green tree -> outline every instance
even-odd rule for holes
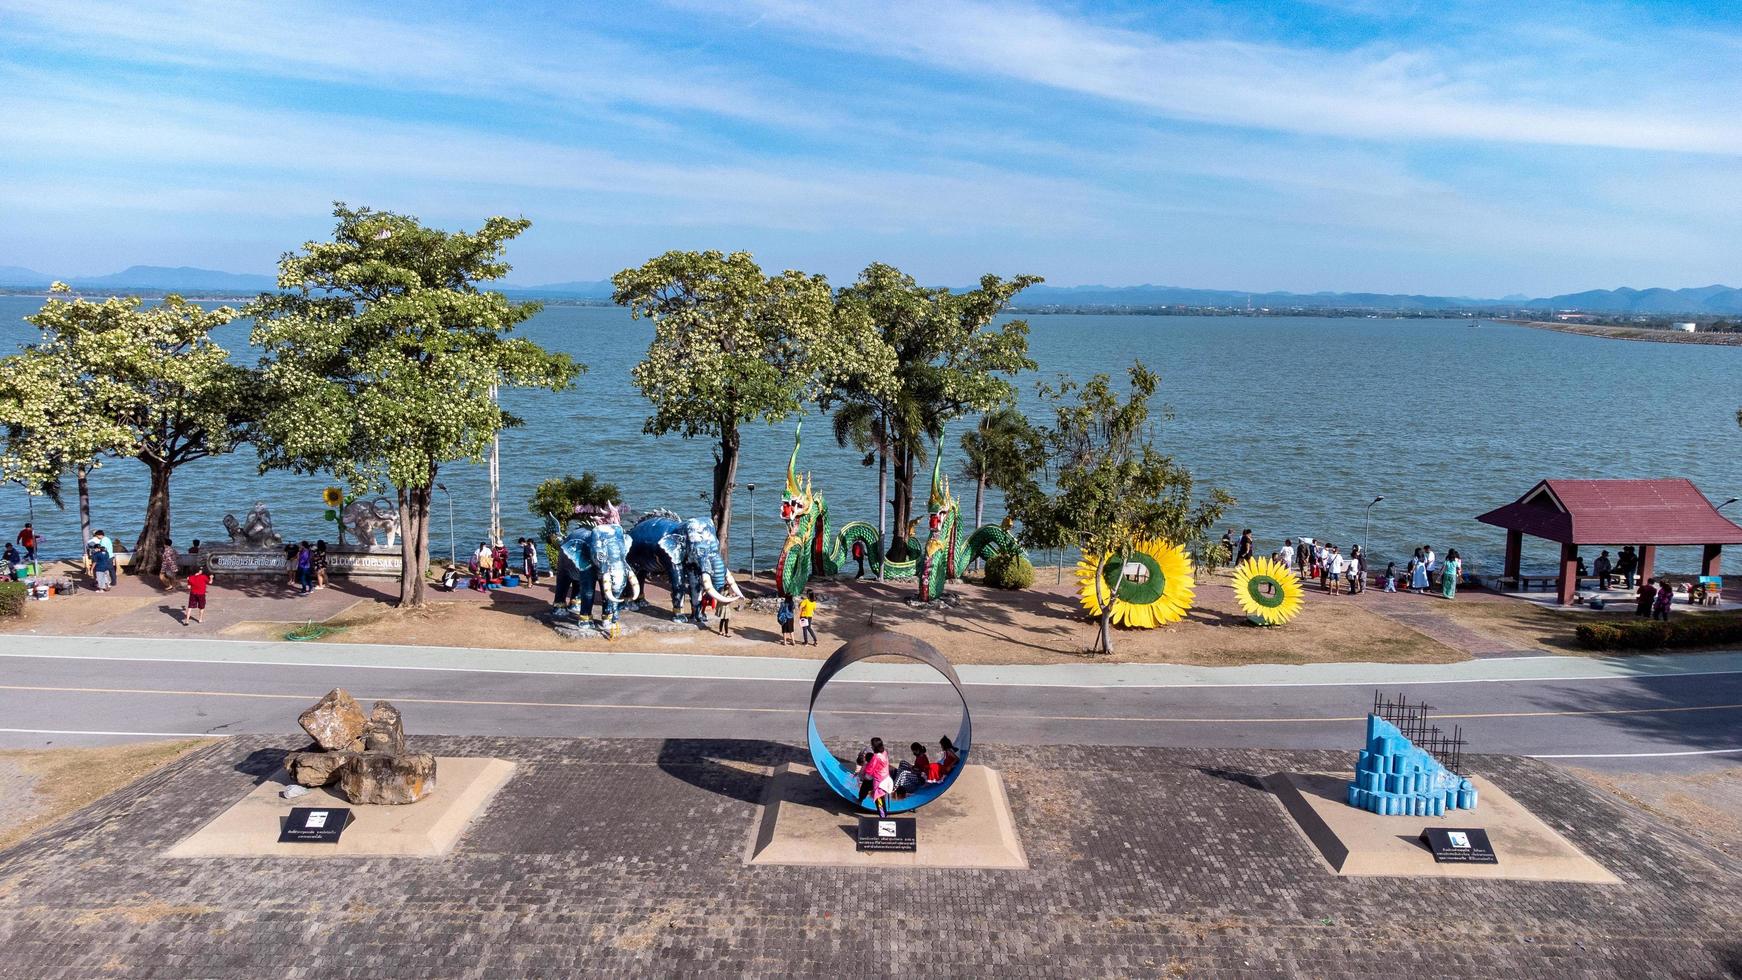
[[[1112,653],[1112,595],[1116,594],[1135,543],[1145,538],[1159,537],[1189,549],[1201,542],[1234,499],[1218,488],[1198,496],[1191,472],[1156,448],[1150,405],[1160,380],[1139,360],[1128,370],[1129,389],[1122,398],[1104,373],[1082,384],[1066,379],[1055,386],[1041,385],[1041,394],[1053,406],[1055,421],[1046,433],[1047,463],[1056,488],[1049,494],[1032,484],[1016,492],[1010,508],[1023,524],[1023,538],[1036,546],[1053,546],[1066,541],[1076,544],[1086,556],[1106,555],[1118,570],[1109,584],[1104,575],[1095,577],[1102,606],[1097,642],[1102,653]]]
[[[229,362],[227,351],[212,340],[211,332],[235,319],[238,312],[226,306],[209,311],[173,295],[148,308],[138,297],[113,298],[97,303],[74,297],[64,284],[56,283],[46,303],[27,320],[41,331],[41,340],[0,365],[0,374],[8,377],[0,397],[0,426],[5,427],[7,477],[41,489],[71,469],[79,484],[82,533],[90,535],[87,475],[103,455],[137,459],[149,469],[150,487],[143,527],[133,549],[133,569],[154,571],[171,530],[171,483],[174,472],[185,463],[232,450],[241,439],[254,388],[252,372]]]
[[[879,467],[876,494],[878,516],[877,523],[880,538],[887,540],[888,469],[890,444],[885,415],[867,402],[850,402],[836,407],[831,416],[833,434],[838,445],[844,448],[850,445],[863,456],[862,465]]]
[[[975,482],[975,528],[984,523],[983,505],[986,489],[990,487],[1008,495],[1020,492],[1044,465],[1045,435],[1033,426],[1025,415],[1013,406],[1007,405],[981,415],[975,428],[963,434],[960,442],[966,458],[962,474]]]
[[[749,253],[671,251],[613,277],[615,302],[654,322],[655,334],[645,358],[632,370],[633,381],[655,410],[642,427],[647,434],[715,439],[711,514],[723,554],[729,554],[730,508],[740,454],[742,426],[754,422],[774,423],[793,416],[824,387],[855,378],[887,378],[894,362],[870,341],[869,323],[853,309],[837,309],[826,279],[791,270],[767,277]],[[878,381],[861,382],[881,391]]]
[[[600,481],[591,471],[584,471],[581,476],[567,475],[544,480],[535,489],[529,502],[529,511],[536,516],[553,518],[565,533],[572,522],[576,508],[583,506],[602,507],[623,502],[617,485]]]
[[[825,409],[836,404],[859,404],[876,417],[878,426],[887,436],[887,457],[893,473],[893,536],[889,554],[897,560],[908,558],[904,530],[911,519],[916,471],[924,461],[927,441],[941,439],[946,423],[967,413],[988,411],[1013,398],[1010,375],[1037,366],[1027,355],[1027,322],[1018,319],[992,325],[1018,291],[1043,280],[1025,275],[1006,280],[993,275],[983,276],[977,289],[956,294],[945,288],[920,287],[913,278],[881,262],[867,266],[854,284],[839,291],[837,305],[870,324],[880,360],[893,362],[891,375],[874,377],[851,372],[825,392],[821,400]]]
[[[513,334],[513,328],[540,309],[477,286],[506,275],[505,245],[531,225],[527,220],[492,216],[475,232],[448,232],[424,226],[413,216],[337,204],[332,241],[312,242],[280,259],[279,293],[262,294],[249,308],[256,321],[252,342],[263,349],[264,402],[255,437],[263,468],[334,474],[357,488],[395,488],[401,523],[403,568],[399,598],[402,607],[424,604],[431,495],[441,465],[457,460],[481,461],[496,432],[523,423],[490,396],[494,386],[565,390],[585,367]]]

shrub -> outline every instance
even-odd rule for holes
[[[1580,646],[1594,650],[1644,650],[1712,646],[1742,642],[1742,617],[1724,614],[1696,614],[1669,621],[1632,620],[1610,623],[1579,624],[1574,630]]]
[[[992,587],[1010,590],[1023,590],[1032,586],[1035,579],[1035,569],[1025,554],[1017,551],[1002,551],[989,556],[986,563],[986,583]]]
[[[27,597],[28,589],[24,583],[12,581],[0,582],[0,617],[14,617],[22,615]]]

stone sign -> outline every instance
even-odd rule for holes
[[[912,853],[917,851],[917,819],[912,817],[860,817],[857,836],[857,850],[861,852],[903,852]]]
[[[1430,828],[1423,829],[1420,838],[1432,852],[1436,863],[1497,864],[1498,859],[1485,829]]]
[[[293,808],[285,820],[278,839],[280,843],[338,843],[343,832],[351,820],[351,809],[340,807],[308,808]]]
[[[229,550],[214,548],[201,554],[212,572],[239,575],[282,575],[287,572],[286,559],[283,549],[265,550]],[[377,576],[398,578],[403,566],[400,552],[339,550],[330,549],[326,558],[329,576]]]

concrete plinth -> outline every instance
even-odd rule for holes
[[[419,802],[402,805],[353,805],[334,787],[312,789],[309,793],[288,801],[278,795],[292,781],[282,769],[200,830],[165,852],[167,857],[178,858],[224,856],[344,857],[375,856],[435,857],[448,854],[471,821],[513,774],[514,764],[500,759],[437,757],[437,791]],[[283,822],[293,807],[325,807],[348,807],[353,819],[336,844],[277,842]]]
[[[950,868],[1027,869],[1028,863],[1012,820],[1002,779],[994,769],[968,765],[944,796],[910,815],[917,819],[918,850],[914,853],[860,852],[855,848],[859,812],[831,792],[810,765],[787,764],[775,770],[745,855],[747,865],[779,865]]]
[[[1472,776],[1480,801],[1476,810],[1448,811],[1444,817],[1381,816],[1347,805],[1345,798],[1349,775],[1327,773],[1277,773],[1264,780],[1332,870],[1339,875],[1486,878],[1562,881],[1614,884],[1619,880],[1488,780]],[[1497,856],[1498,864],[1437,863],[1420,837],[1424,827],[1484,828]]]

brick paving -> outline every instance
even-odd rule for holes
[[[161,851],[241,797],[290,744],[267,737],[235,737],[175,763],[0,856],[0,977],[472,977],[722,973],[1022,976],[1093,975],[1199,976],[1722,977],[1742,970],[1742,869],[1542,762],[1479,756],[1474,765],[1624,880],[1620,886],[1465,880],[1340,879],[1330,874],[1255,778],[1282,769],[1347,768],[1350,753],[976,745],[976,760],[1003,769],[1031,871],[904,871],[745,867],[744,851],[770,767],[800,757],[797,746],[751,741],[413,738],[422,750],[513,758],[522,768],[449,859],[163,859]]]

